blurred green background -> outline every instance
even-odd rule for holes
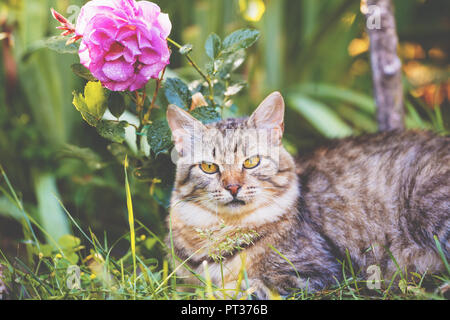
[[[72,90],[82,90],[84,82],[70,72],[70,65],[79,61],[76,55],[60,55],[42,47],[40,40],[58,33],[49,9],[54,8],[70,18],[85,1],[67,0],[0,0],[0,162],[27,213],[55,238],[68,233],[79,235],[60,205],[60,200],[78,224],[100,237],[106,235],[111,242],[129,231],[125,196],[123,168],[107,148],[109,143],[98,135],[95,129],[87,125],[72,105]],[[249,27],[261,30],[261,38],[250,50],[246,61],[239,71],[249,85],[234,102],[239,107],[228,114],[237,116],[249,114],[268,93],[278,89],[285,96],[287,107],[285,144],[292,153],[306,152],[325,139],[377,131],[368,51],[369,45],[361,3],[355,0],[162,0],[155,2],[170,15],[173,26],[171,38],[181,43],[194,44],[193,58],[201,65],[206,61],[203,48],[207,36],[213,31],[222,37],[239,28]],[[399,0],[395,2],[397,24],[400,41],[399,54],[403,62],[407,128],[420,128],[446,132],[450,127],[449,104],[450,0]],[[162,173],[150,175],[151,183],[131,180],[135,217],[160,237],[165,234],[165,218],[167,211],[161,199],[168,196],[168,190],[158,186],[158,180],[170,184],[173,178],[173,164],[160,158],[154,160],[155,165],[167,167]],[[21,254],[26,246],[22,214],[8,196],[5,178],[0,176],[0,248],[9,255]],[[192,71],[182,56],[174,51],[169,69],[188,80]],[[147,247],[151,254],[157,254],[153,246],[150,242]],[[46,236],[37,231],[37,236],[44,240]],[[118,245],[117,251],[129,249]]]

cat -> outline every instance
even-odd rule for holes
[[[205,125],[180,108],[172,105],[166,111],[176,150],[179,154],[168,222],[171,234],[168,244],[179,259],[178,266],[183,260],[189,268],[179,267],[176,272],[189,283],[198,282],[191,272],[204,275],[206,260],[211,281],[220,288],[235,289],[243,262],[248,276],[248,283],[257,298],[268,299],[272,291],[286,296],[297,289],[323,290],[342,280],[342,262],[349,256],[355,271],[360,270],[363,278],[369,276],[369,266],[379,266],[383,279],[390,279],[397,270],[397,263],[402,270],[433,273],[442,271],[444,266],[433,237],[437,236],[445,256],[449,259],[450,207],[450,138],[420,131],[393,131],[334,140],[307,156],[301,156],[294,160],[282,145],[282,136],[284,129],[284,102],[280,93],[274,92],[265,99],[249,118],[223,120]]]

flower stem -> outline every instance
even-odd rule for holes
[[[209,99],[214,105],[214,98],[213,85],[210,77],[202,71],[198,65],[193,61],[189,54],[185,54],[186,57],[189,62],[194,68],[204,79],[208,84],[209,90]],[[175,41],[168,37],[167,41],[179,49],[183,47],[181,45]]]
[[[165,67],[162,72],[160,78],[156,80],[156,85],[152,100],[151,99],[151,103],[143,119],[144,124],[151,122],[149,121],[151,112],[154,107],[154,104],[156,100],[158,93],[159,90],[165,73],[166,67]]]

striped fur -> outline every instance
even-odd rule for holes
[[[202,132],[207,136],[207,129],[214,129],[222,135],[223,143],[228,148],[219,148],[209,140],[204,147],[207,161],[218,164],[220,171],[215,174],[205,174],[199,167],[199,163],[192,163],[182,156],[178,162],[175,187],[172,194],[170,219],[175,254],[199,274],[203,273],[202,261],[208,261],[211,278],[217,285],[234,288],[242,262],[239,252],[245,250],[247,273],[258,297],[267,298],[270,289],[286,295],[293,289],[308,286],[310,290],[321,290],[341,280],[342,267],[338,261],[342,261],[347,248],[354,267],[363,278],[369,265],[380,265],[384,278],[388,279],[397,269],[390,256],[391,252],[402,269],[420,272],[439,272],[443,266],[432,236],[437,236],[448,259],[449,256],[450,204],[450,138],[438,136],[428,132],[390,132],[332,141],[311,154],[294,160],[276,139],[269,139],[267,143],[277,146],[279,159],[271,159],[271,154],[261,154],[261,163],[257,168],[249,170],[242,169],[242,162],[253,154],[252,146],[244,146],[239,139],[243,129],[264,126],[264,121],[280,115],[268,107],[266,100],[250,118],[224,120],[204,127]],[[218,237],[225,237],[236,229],[257,231],[258,236],[241,249],[225,254],[223,262],[223,280],[220,265],[210,258],[211,241],[200,234],[198,230],[206,230]],[[227,205],[232,197],[224,187],[230,180],[242,186],[238,194],[243,203],[236,205]],[[187,270],[180,268],[179,274],[188,282],[197,282]],[[284,106],[278,94],[272,102],[283,114]],[[264,109],[272,117],[254,117]],[[282,132],[282,124],[275,119],[275,123]],[[169,114],[169,125],[176,116]],[[182,142],[178,141],[178,149],[183,150]],[[233,162],[226,161],[231,153]]]

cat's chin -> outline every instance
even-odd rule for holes
[[[227,207],[232,208],[238,208],[242,207],[246,205],[246,202],[242,200],[237,199],[233,199],[233,200],[225,204]]]
[[[219,208],[219,214],[222,214],[226,216],[232,215],[232,216],[244,214],[254,209],[254,205],[252,201],[245,201],[237,199],[235,199],[220,205]]]

